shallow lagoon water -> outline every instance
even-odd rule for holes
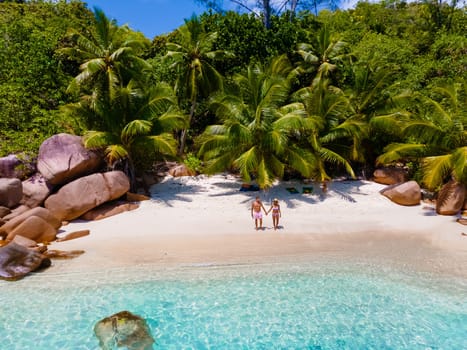
[[[105,317],[125,309],[145,318],[156,341],[153,349],[423,349],[467,349],[467,283],[464,279],[385,266],[371,262],[322,259],[296,263],[275,263],[244,265],[218,265],[204,264],[164,268],[147,265],[99,272],[66,274],[38,273],[17,282],[0,282],[2,305],[0,320],[1,349],[99,349],[98,342],[93,332],[94,323]]]

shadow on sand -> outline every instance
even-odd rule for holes
[[[356,194],[362,195],[363,193],[360,188],[367,185],[364,181],[358,180],[347,180],[330,182],[326,192],[323,192],[318,183],[304,183],[300,180],[284,181],[278,182],[270,188],[266,190],[250,191],[245,192],[240,190],[242,185],[241,179],[223,175],[217,175],[213,182],[211,177],[203,177],[169,178],[151,187],[150,191],[152,200],[166,205],[170,207],[176,206],[176,202],[194,202],[197,194],[207,193],[209,197],[216,197],[237,196],[237,201],[240,196],[239,204],[244,204],[249,202],[257,196],[261,198],[265,206],[269,206],[274,198],[278,198],[283,205],[288,208],[296,208],[300,203],[313,204],[325,201],[330,197],[337,197],[343,200],[351,203],[356,202],[353,195]],[[291,191],[291,189],[296,189],[296,191]]]

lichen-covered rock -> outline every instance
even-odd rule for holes
[[[22,184],[20,180],[15,178],[0,178],[0,206],[4,206],[10,208],[17,206],[20,202],[23,194]]]
[[[52,214],[61,220],[72,220],[77,218],[92,209],[97,207],[103,203],[117,199],[123,195],[129,190],[130,186],[128,177],[122,171],[111,171],[113,172],[99,173],[86,176],[75,180],[62,187],[57,193],[53,194],[47,198],[44,204],[46,208],[50,210]]]
[[[34,208],[38,206],[42,205],[45,200],[50,194],[54,187],[39,173],[34,174],[34,175],[22,182],[23,191],[23,195],[21,200],[21,204],[28,206],[30,208]]]
[[[384,168],[376,169],[373,174],[373,181],[380,184],[391,185],[406,182],[408,178],[407,171],[401,168],[387,167],[389,168]]]
[[[114,349],[123,347],[130,350],[152,350],[153,348],[154,340],[150,332],[148,325],[144,319],[128,311],[122,311],[120,312],[105,318],[97,322],[94,328],[94,332],[99,341],[99,344],[102,349]]]
[[[62,133],[53,136],[43,142],[39,149],[37,165],[38,170],[52,185],[63,184],[82,176],[93,173],[99,169],[103,160],[99,153],[85,148],[82,142],[82,138],[79,136]]]
[[[443,186],[439,192],[436,202],[436,212],[441,215],[455,215],[461,211],[463,207],[465,201],[466,195],[466,189],[464,185],[456,181],[452,180]]]
[[[16,280],[22,278],[27,274],[40,268],[50,267],[51,263],[50,259],[41,254],[13,242],[12,242],[0,248],[0,278],[8,280]]]
[[[416,181],[409,181],[404,183],[391,185],[387,187],[380,191],[380,193],[388,198],[395,203],[402,205],[408,206],[419,205],[421,200],[421,191],[420,187]]]

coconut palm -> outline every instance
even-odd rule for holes
[[[467,124],[466,83],[462,82],[449,85],[441,85],[431,89],[434,96],[429,97],[418,94],[417,97],[419,109],[412,119],[403,127],[403,133],[405,137],[405,142],[391,144],[385,149],[385,153],[378,157],[378,162],[384,164],[404,159],[421,159],[423,167],[423,182],[429,189],[434,189],[443,184],[444,181],[451,177],[463,184],[467,184]]]
[[[206,162],[205,172],[214,173],[234,168],[239,171],[244,181],[249,182],[254,175],[260,188],[268,188],[273,184],[274,180],[283,176],[286,166],[293,168],[308,178],[312,172],[311,155],[307,151],[296,146],[294,142],[295,131],[303,127],[305,112],[301,103],[287,103],[290,87],[290,81],[291,65],[285,56],[278,57],[268,66],[250,65],[245,72],[234,76],[237,90],[232,92],[219,94],[211,99],[211,107],[216,116],[221,120],[223,124],[209,126],[201,136],[199,142],[201,146],[199,152]]]
[[[138,88],[136,83],[130,82],[127,86],[117,91],[111,105],[111,109],[104,112],[113,115],[126,115],[127,123],[120,128],[115,127],[110,130],[90,130],[83,137],[85,147],[95,149],[103,149],[106,161],[110,169],[121,169],[128,175],[133,189],[135,185],[135,168],[147,167],[147,163],[159,158],[174,157],[176,153],[176,141],[173,136],[172,132],[184,128],[185,118],[178,110],[176,97],[172,88],[164,83],[145,91]],[[65,112],[81,115],[88,113],[96,113],[85,100],[78,103],[67,106]]]
[[[326,182],[332,178],[328,173],[329,167],[337,165],[343,167],[350,176],[355,177],[355,175],[349,160],[359,158],[358,140],[365,134],[365,124],[355,119],[350,118],[346,119],[347,101],[341,90],[329,85],[329,80],[320,80],[320,84],[301,89],[294,94],[294,98],[304,104],[306,112],[306,119],[300,136],[304,143],[303,147],[308,147],[312,155],[313,164],[311,177],[317,181]]]
[[[354,151],[351,159],[362,162],[366,161],[374,164],[376,155],[380,153],[385,145],[400,138],[403,123],[410,117],[410,113],[405,109],[405,105],[409,101],[411,94],[404,91],[399,93],[392,83],[393,69],[377,62],[358,62],[353,64],[350,70],[352,85],[344,91],[344,96],[347,101],[347,109],[346,114],[348,122],[359,123],[361,135],[354,134],[353,145]]]
[[[326,26],[320,29],[314,41],[314,44],[306,43],[302,43],[298,45],[297,53],[301,56],[303,61],[300,65],[301,69],[306,72],[316,72],[311,85],[314,86],[318,84],[322,79],[329,79],[332,73],[336,70],[338,62],[341,62],[346,59],[347,55],[346,50],[348,45],[343,41],[332,37],[328,27]]]
[[[176,90],[180,100],[188,99],[189,103],[189,111],[188,115],[187,128],[190,127],[196,112],[198,101],[200,94],[208,94],[211,92],[222,88],[222,77],[212,65],[210,62],[214,59],[218,58],[225,54],[223,51],[217,51],[213,50],[214,44],[217,37],[217,32],[205,32],[200,21],[197,17],[193,17],[189,20],[186,20],[184,25],[178,28],[176,32],[177,42],[167,42],[168,51],[165,58],[173,61],[171,67],[176,69],[178,77],[176,84]],[[183,154],[185,147],[187,135],[186,127],[182,132],[180,138],[179,153]]]
[[[144,69],[149,67],[147,63],[139,57],[143,49],[149,46],[150,42],[140,33],[133,32],[126,25],[118,26],[115,20],[109,20],[102,11],[96,8],[94,12],[94,20],[93,25],[87,33],[81,33],[71,28],[69,35],[74,43],[73,47],[61,49],[61,52],[80,62],[80,73],[70,82],[69,91],[79,93],[96,112],[97,120],[93,120],[94,125],[108,130],[121,128],[130,121],[125,119],[123,115],[110,115],[102,112],[107,110],[118,92],[132,80],[137,83],[142,81]]]

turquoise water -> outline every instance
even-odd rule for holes
[[[189,266],[163,270],[142,266],[124,270],[112,270],[102,273],[64,275],[49,273],[34,274],[19,282],[0,282],[0,296],[2,303],[0,318],[0,349],[98,349],[98,342],[93,333],[94,324],[102,318],[126,309],[145,318],[156,341],[154,349],[347,349],[467,349],[467,284],[465,280],[389,268],[371,264],[320,261],[311,263],[289,264],[268,264],[225,266]]]

